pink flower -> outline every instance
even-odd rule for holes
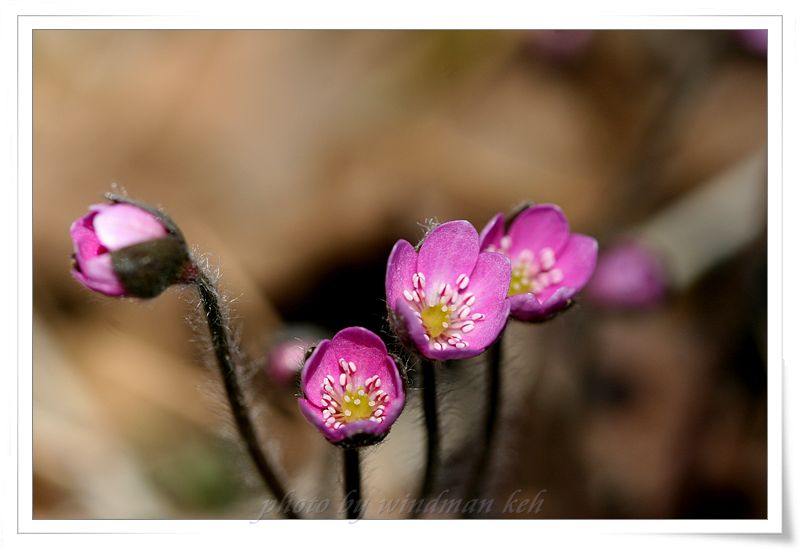
[[[553,60],[566,60],[573,59],[581,55],[589,48],[593,35],[592,30],[539,30],[535,31],[530,31],[530,41],[533,47],[542,55]]]
[[[506,229],[503,213],[498,213],[481,232],[481,250],[500,252],[510,258],[512,265],[511,283],[508,295],[511,307],[511,316],[520,320],[539,321],[549,318],[569,306],[574,295],[584,287],[594,271],[597,255],[597,242],[593,238],[579,234],[571,234],[568,221],[559,207],[549,204],[528,206],[511,220],[510,226]]]
[[[418,251],[407,241],[401,240],[396,243],[389,257],[386,276],[386,290],[387,302],[397,331],[413,343],[423,356],[433,360],[443,360],[472,357],[481,353],[494,342],[505,327],[509,312],[509,304],[506,298],[512,270],[508,259],[500,254],[487,252],[480,253],[478,232],[468,221],[452,221],[437,226],[425,237]]]
[[[298,401],[302,414],[332,443],[346,447],[357,447],[378,442],[386,436],[405,405],[405,391],[402,378],[394,360],[388,353],[383,341],[373,332],[361,327],[350,327],[339,332],[330,340],[322,340],[304,365],[301,374],[302,397]]]
[[[79,282],[89,289],[113,297],[129,296],[142,297],[153,297],[159,294],[167,287],[175,283],[188,262],[188,252],[182,237],[170,220],[161,214],[135,204],[115,202],[111,204],[98,204],[90,207],[90,213],[71,224],[70,233],[74,247],[72,275]]]
[[[297,375],[301,370],[306,350],[311,344],[308,342],[295,339],[278,342],[272,347],[267,358],[267,370],[273,381],[281,385],[290,385],[294,382]]]
[[[668,277],[663,263],[660,258],[644,246],[634,241],[620,243],[601,254],[595,274],[587,288],[587,297],[598,305],[615,308],[645,308],[659,304],[666,297],[668,286]]]

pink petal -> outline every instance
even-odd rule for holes
[[[598,250],[597,241],[591,237],[579,234],[572,234],[565,247],[557,257],[556,267],[560,269],[564,276],[561,285],[579,290],[584,287],[593,274],[596,265]]]
[[[338,366],[333,358],[328,356],[331,343],[329,340],[321,340],[311,355],[305,363],[301,371],[301,389],[306,398],[313,400],[316,404],[322,393],[322,381],[327,374],[335,374]]]
[[[557,206],[550,204],[543,204],[530,207],[519,214],[512,222],[508,232],[511,239],[511,246],[508,253],[512,259],[516,259],[519,253],[526,249],[532,251],[534,256],[538,256],[539,251],[547,247],[551,248],[557,256],[567,242],[569,235],[569,224],[561,209]]]
[[[362,327],[350,327],[340,331],[332,338],[330,354],[338,369],[338,359],[343,358],[347,361],[352,361],[357,366],[356,378],[362,382],[373,375],[379,375],[382,384],[381,389],[394,396],[403,391],[397,367],[389,355],[384,343],[376,334]],[[339,369],[334,376],[338,377]]]
[[[111,261],[111,255],[106,253],[87,260],[80,264],[79,262],[79,269],[74,269],[71,271],[74,278],[83,285],[90,289],[112,297],[117,297],[125,295],[125,290],[114,273]]]
[[[85,261],[108,251],[100,242],[93,228],[93,221],[97,214],[92,212],[73,222],[70,228],[70,235],[73,242],[76,259],[81,266]]]
[[[115,204],[98,212],[94,220],[94,227],[99,240],[111,251],[115,251],[125,247],[147,241],[161,238],[167,235],[167,230],[160,221],[147,211],[129,204]]]
[[[362,420],[344,424],[337,430],[343,439],[362,434],[367,434],[375,436],[382,436],[386,435],[404,407],[404,400],[394,400],[386,408],[383,416],[384,420],[381,422],[377,422],[369,420]]]
[[[426,288],[433,292],[442,283],[448,283],[454,286],[459,275],[472,273],[479,251],[479,236],[475,228],[467,221],[459,220],[445,223],[438,226],[427,235],[420,249],[417,264],[418,270],[426,275]]]
[[[500,241],[504,234],[504,229],[505,219],[503,213],[498,213],[493,217],[483,229],[480,234],[480,250],[484,250],[491,245],[498,249],[500,248]]]
[[[317,428],[330,442],[335,443],[339,442],[345,438],[345,433],[340,429],[336,429],[325,425],[325,420],[322,416],[322,410],[313,402],[305,398],[299,398],[298,403],[301,412],[309,422]]]
[[[548,319],[559,311],[567,306],[570,300],[577,292],[575,289],[562,286],[553,291],[546,301],[541,301],[532,293],[516,295],[509,298],[511,309],[511,316],[516,319],[523,321],[542,321]]]
[[[411,307],[404,299],[397,301],[395,311],[403,324],[405,330],[405,334],[415,345],[420,353],[428,358],[437,359],[436,352],[430,346],[425,337],[426,333],[421,320],[415,315],[415,311]]]
[[[480,313],[484,315],[484,319],[475,323],[475,329],[461,337],[470,344],[468,348],[472,352],[472,356],[476,356],[495,341],[506,325],[510,305],[507,298],[511,276],[511,264],[507,256],[499,253],[485,252],[479,255],[475,268],[471,275],[470,283],[466,291],[473,293],[477,299],[471,308],[473,314]]]
[[[394,246],[390,254],[388,261],[385,281],[387,304],[388,308],[394,308],[398,299],[402,298],[404,290],[413,288],[412,278],[417,268],[417,253],[413,246],[408,242],[404,240],[399,240]]]
[[[587,283],[594,271],[597,258],[598,245],[595,239],[584,235],[575,234],[570,236],[567,244],[556,260],[555,268],[560,269],[563,275],[563,280],[558,284],[550,286],[538,294],[539,302],[546,302],[560,287],[574,288],[576,294]]]

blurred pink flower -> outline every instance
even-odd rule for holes
[[[761,30],[757,29],[744,30],[736,30],[735,33],[739,41],[746,49],[755,54],[765,56],[767,55],[768,45],[768,32],[765,28]]]
[[[291,385],[302,368],[306,350],[313,344],[309,341],[305,341],[296,338],[276,343],[271,349],[267,357],[267,371],[273,381],[281,385]]]
[[[533,48],[540,54],[553,60],[566,60],[576,58],[587,50],[591,42],[593,34],[592,30],[538,30],[534,31],[530,31],[530,41]]]
[[[656,255],[643,245],[633,241],[617,244],[600,256],[596,272],[587,288],[587,297],[596,304],[612,308],[644,308],[653,306],[662,302],[666,296],[668,288],[668,277],[662,261]]]

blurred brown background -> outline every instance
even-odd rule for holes
[[[34,518],[255,518],[265,495],[229,425],[214,368],[208,368],[185,317],[192,312],[190,293],[174,290],[148,303],[107,299],[88,292],[71,279],[69,225],[117,183],[133,197],[162,206],[179,223],[191,244],[220,266],[245,348],[256,361],[268,348],[272,334],[288,324],[306,322],[330,333],[352,324],[384,329],[383,279],[386,259],[394,240],[420,238],[420,221],[466,218],[480,228],[494,214],[526,200],[561,204],[576,231],[596,235],[602,247],[766,150],[766,62],[728,31],[596,31],[563,48],[567,36],[538,31],[39,31],[34,32]],[[518,488],[530,498],[547,489],[540,513],[521,518],[766,517],[766,231],[763,219],[729,253],[714,255],[662,307],[640,312],[607,312],[583,303],[543,326],[511,325],[507,391],[490,486],[500,503]],[[290,485],[302,497],[340,497],[338,455],[297,413],[291,388],[275,388],[257,367],[250,371],[259,424]],[[445,468],[441,488],[456,491],[477,445],[483,369],[479,359],[457,364],[443,376]],[[366,498],[413,497],[425,445],[415,393],[389,439],[366,456]],[[762,219],[767,210],[759,193],[740,197]],[[738,218],[703,230],[724,238]],[[766,191],[765,171],[755,188]]]

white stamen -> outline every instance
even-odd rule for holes
[[[342,373],[339,377],[339,383],[341,386],[345,386],[346,384],[347,377],[346,374]]]
[[[407,301],[413,302],[414,301],[414,297],[411,292],[407,290],[403,290],[403,294]]]
[[[469,277],[465,274],[461,274],[458,278],[456,282],[457,286],[462,290],[466,289],[470,282],[470,281]]]
[[[349,360],[348,365],[351,373],[355,373],[357,368],[356,367],[355,363]]]
[[[544,270],[549,270],[554,266],[555,262],[555,256],[554,252],[552,248],[546,247],[541,250],[540,255],[540,261],[541,265]]]
[[[485,315],[481,313],[475,313],[477,314],[473,314],[471,318],[476,321],[485,319]]]

